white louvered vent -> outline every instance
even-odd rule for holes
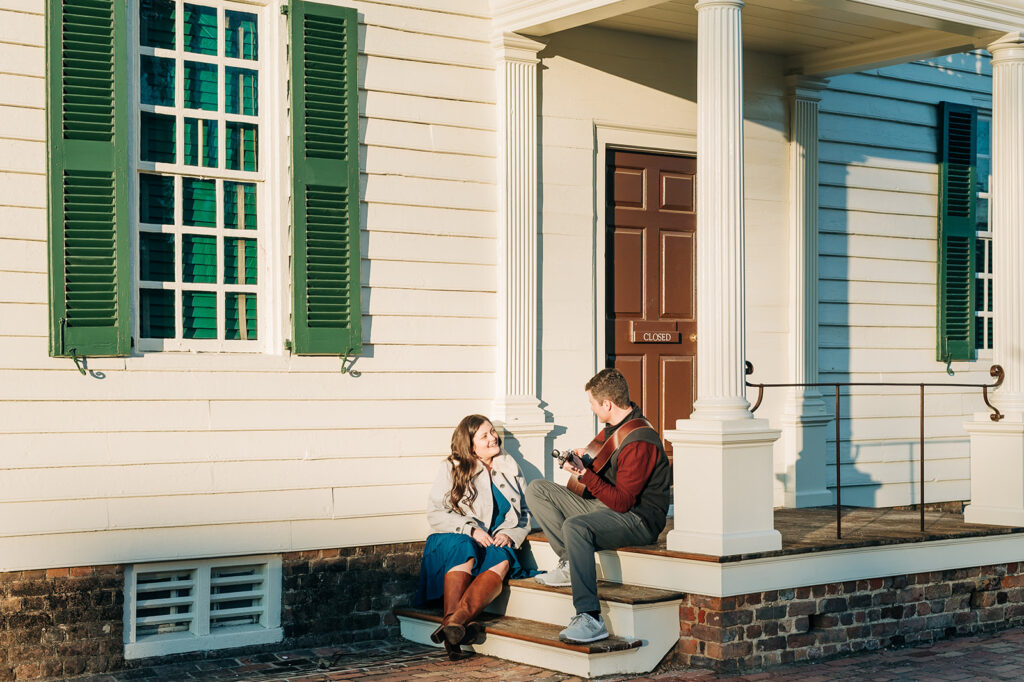
[[[207,560],[131,566],[126,572],[125,597],[125,659],[132,659],[161,655],[278,642],[284,637],[280,626],[281,596],[281,560],[279,556]]]
[[[136,587],[136,638],[148,638],[165,636],[170,634],[193,631],[195,616],[195,571],[180,570],[178,571],[161,571],[138,573]]]
[[[265,613],[265,565],[248,565],[246,566],[228,566],[213,568],[211,572],[210,607],[210,632],[223,628],[229,628],[250,625],[260,625]]]

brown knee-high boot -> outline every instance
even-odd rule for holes
[[[450,570],[445,575],[444,584],[443,605],[444,615],[441,625],[429,636],[432,642],[439,644],[445,641],[443,629],[455,611],[467,588],[473,580],[472,574],[459,570]]]
[[[457,660],[461,651],[459,646],[466,636],[466,624],[474,618],[501,593],[503,585],[503,577],[490,570],[485,570],[469,585],[455,610],[447,621],[443,628],[446,649],[451,660]]]

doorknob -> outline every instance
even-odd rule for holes
[[[692,342],[696,342],[697,340],[697,334],[692,332],[689,336],[689,340]]]

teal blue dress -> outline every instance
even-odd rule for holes
[[[509,562],[509,576],[513,578],[525,578],[532,574],[520,565],[515,547],[482,547],[468,535],[453,533],[434,533],[427,538],[421,563],[418,586],[414,604],[421,606],[444,597],[444,575],[452,568],[464,563],[470,559],[474,559],[473,576],[478,575],[482,572],[505,561]],[[491,488],[494,504],[488,532],[493,536],[511,506],[507,499],[492,482]]]

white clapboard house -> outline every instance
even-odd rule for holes
[[[557,478],[548,451],[589,441],[596,429],[582,386],[599,367],[619,366],[672,449],[676,482],[671,551],[722,557],[779,549],[772,508],[832,505],[839,472],[847,505],[886,507],[919,503],[916,388],[843,392],[840,472],[835,471],[832,394],[811,389],[769,389],[754,419],[744,382],[888,381],[986,383],[993,363],[1003,366],[1006,379],[991,399],[1006,418],[993,422],[977,388],[929,389],[925,502],[969,500],[967,522],[1024,526],[1024,44],[1023,0],[352,0],[0,0],[0,571],[35,576],[116,564],[125,602],[123,629],[114,632],[126,658],[277,641],[290,634],[282,612],[282,561],[297,553],[423,541],[425,497],[458,419],[476,411],[493,417],[529,477]],[[640,663],[549,663],[586,674],[652,667],[674,643],[671,635]],[[647,579],[644,584],[720,596],[739,591],[722,572],[694,584]],[[224,584],[244,585],[240,621],[216,617]],[[1010,561],[1021,549],[1004,538],[986,562]],[[789,567],[793,586],[831,579]],[[507,643],[489,651],[543,664]],[[978,566],[954,546],[948,565]],[[928,570],[913,556],[901,570]]]

